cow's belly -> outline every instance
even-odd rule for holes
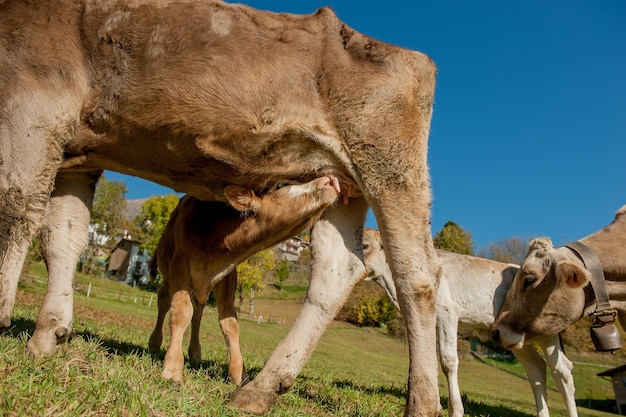
[[[320,176],[333,175],[339,177],[343,184],[356,189],[355,183],[345,166],[340,161],[341,157],[326,149],[310,137],[292,135],[286,140],[284,135],[238,138],[208,138],[201,140],[191,135],[175,135],[170,132],[155,130],[151,131],[143,129],[126,134],[116,133],[104,135],[90,131],[77,136],[74,142],[68,147],[65,169],[96,169],[109,170],[143,178],[204,200],[223,200],[222,191],[225,185],[234,184],[246,186],[261,192],[284,179],[304,182]]]

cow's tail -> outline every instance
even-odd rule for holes
[[[158,263],[156,251],[155,252],[149,263],[149,274],[152,282],[155,282],[158,272]]]

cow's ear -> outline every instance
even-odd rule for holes
[[[238,211],[245,212],[258,212],[260,205],[260,198],[250,189],[245,187],[233,185],[229,185],[224,188],[224,195],[229,204]]]
[[[563,283],[572,288],[580,288],[586,285],[589,281],[591,277],[589,271],[575,263],[567,261],[563,261],[556,264],[556,277],[558,281]]]

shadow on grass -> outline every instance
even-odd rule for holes
[[[505,406],[496,406],[470,400],[464,395],[462,395],[465,413],[474,416],[496,416],[519,417],[535,417],[535,414],[531,414],[509,409]],[[442,397],[442,403],[445,408],[448,400],[446,397]]]
[[[154,362],[163,362],[165,355],[165,350],[161,349],[157,352],[153,353],[148,350],[147,345],[139,345],[112,338],[103,338],[98,334],[88,330],[76,331],[67,344],[71,344],[74,338],[79,337],[89,343],[95,343],[102,347],[108,354],[113,355],[127,356],[132,355],[147,355],[151,357]],[[2,331],[2,335],[20,339],[26,334],[29,339],[35,330],[35,321],[31,319],[17,316],[12,318],[11,326]],[[228,364],[208,359],[202,361],[199,366],[194,366],[190,363],[187,363],[190,368],[204,371],[212,379],[228,380]],[[256,375],[257,371],[252,375]]]
[[[619,414],[616,401],[614,400],[582,399],[577,399],[576,402],[577,407],[590,409],[602,411],[610,413]]]
[[[2,330],[2,334],[11,337],[16,338],[20,338],[23,333],[27,333],[29,338],[33,333],[35,329],[35,320],[29,319],[22,317],[11,317],[11,326]]]
[[[126,356],[131,355],[150,355],[154,361],[163,361],[166,352],[162,349],[153,355],[146,347],[110,338],[102,338],[96,333],[87,330],[77,332],[76,335],[88,342],[95,342],[105,349],[109,354]],[[349,380],[336,380],[331,383],[336,389],[357,391],[372,395],[385,395],[392,396],[404,401],[406,393],[405,387],[361,385]],[[533,414],[524,413],[501,406],[495,406],[470,400],[464,394],[463,399],[466,414],[475,415],[518,417],[533,417]],[[296,389],[297,395],[305,399],[315,401],[322,404],[331,405],[334,401],[331,395],[326,395],[318,385],[324,383],[320,379],[300,375],[298,379],[300,388]],[[10,327],[2,331],[3,335],[21,339],[24,334],[32,335],[35,328],[35,321],[31,319],[17,316],[12,318],[12,323]],[[206,373],[209,378],[228,380],[228,364],[209,359],[204,359],[199,366],[189,366],[194,369],[201,370]],[[577,399],[577,406],[597,410],[613,413],[617,412],[616,402],[613,400]],[[247,370],[252,380],[260,371],[261,367],[253,367]],[[448,397],[441,397],[442,406],[446,409]]]
[[[496,406],[470,400],[463,394],[463,401],[466,414],[474,416],[496,416],[519,417],[533,417],[535,415],[513,410],[505,406]],[[369,395],[387,395],[398,398],[402,403],[406,399],[406,388],[383,386],[362,386],[349,380],[332,381],[333,386],[341,390],[350,390],[362,392]],[[337,400],[337,396],[328,394],[324,395],[322,390],[304,388],[298,390],[298,395],[303,398],[328,406],[332,408]],[[298,377],[306,386],[315,388],[315,382],[312,378],[302,377]],[[448,397],[442,396],[441,401],[442,407],[447,408]]]

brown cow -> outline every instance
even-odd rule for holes
[[[589,285],[590,273],[581,260],[573,251],[566,247],[554,248],[550,239],[543,237],[530,242],[528,251],[520,270],[507,294],[502,308],[493,329],[493,335],[505,348],[516,349],[558,334],[571,324],[577,321],[586,313],[593,312],[595,305],[595,296]],[[578,241],[591,249],[599,259],[605,276],[607,293],[610,299],[611,306],[617,309],[620,323],[626,330],[626,260],[626,204],[617,213],[613,222],[602,229]]]
[[[240,185],[261,192],[285,177],[302,182],[331,174],[340,178],[349,204],[330,207],[312,230],[313,268],[310,287],[299,317],[253,382],[235,391],[230,403],[245,411],[262,412],[290,387],[353,287],[366,273],[361,257],[362,228],[369,204],[376,216],[399,293],[399,301],[408,327],[410,363],[406,415],[432,416],[440,412],[435,344],[435,302],[439,268],[432,243],[429,220],[431,199],[426,158],[436,70],[428,56],[374,40],[351,29],[326,7],[308,16],[270,13],[213,0],[7,0],[0,2],[0,258],[0,326],[9,326],[20,271],[30,242],[41,226],[49,272],[48,289],[27,349],[36,353],[50,353],[70,335],[72,323],[72,283],[74,267],[86,240],[94,181],[104,169],[142,177],[204,200],[225,201],[222,191],[227,184]]]
[[[184,360],[182,350],[182,337],[191,319],[193,323],[189,354],[190,361],[197,363],[201,362],[201,350],[199,340],[199,328],[203,310],[209,294],[214,288],[218,306],[220,327],[225,338],[229,356],[229,376],[233,382],[239,385],[246,376],[244,365],[239,346],[239,328],[234,303],[235,290],[237,282],[236,265],[255,253],[297,234],[318,220],[325,209],[335,201],[340,190],[336,177],[323,177],[304,184],[285,185],[258,198],[251,190],[237,186],[226,186],[224,194],[230,205],[219,202],[205,202],[190,196],[184,196],[172,213],[151,263],[152,272],[157,262],[163,276],[163,282],[158,292],[158,316],[155,328],[150,338],[149,346],[151,351],[158,351],[161,345],[163,320],[171,305],[170,324],[171,339],[164,363],[163,378],[181,383]]]

